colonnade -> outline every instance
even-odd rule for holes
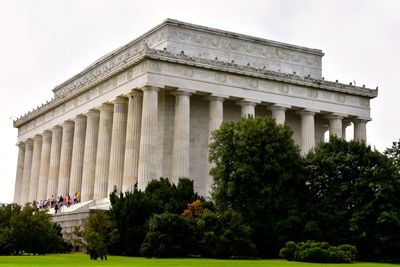
[[[158,97],[159,87],[145,86],[126,95],[118,97],[110,103],[105,103],[82,114],[18,144],[19,149],[16,176],[15,193],[14,201],[19,203],[79,192],[83,201],[104,199],[116,187],[118,191],[133,190],[135,183],[142,191],[151,179],[157,178],[158,159],[157,144]],[[190,141],[190,102],[191,92],[178,89],[172,93],[175,97],[175,103],[171,174],[172,181],[176,183],[179,177],[189,177]],[[306,153],[315,146],[315,116],[318,111],[305,109],[296,111],[301,119],[301,152]],[[212,131],[222,123],[225,97],[212,95],[204,98],[209,102],[208,132],[210,141]],[[339,114],[330,114],[327,118],[329,122],[329,133],[345,138],[345,130],[350,121],[344,121],[344,116]],[[274,119],[281,124],[285,123],[286,112],[290,106],[276,104],[268,106]],[[354,140],[366,141],[366,120],[356,119],[354,123]],[[241,116],[255,115],[255,106],[261,102],[244,99],[236,103],[241,106]],[[210,187],[213,178],[209,177],[206,183]]]

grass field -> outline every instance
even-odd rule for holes
[[[88,255],[75,253],[77,254],[63,254],[40,256],[0,256],[0,267],[22,267],[26,266],[33,267],[37,266],[44,267],[72,267],[95,266],[104,266],[117,267],[124,266],[147,267],[157,266],[174,267],[186,266],[191,267],[261,267],[317,267],[321,266],[336,267],[387,267],[400,266],[400,265],[389,264],[369,263],[364,262],[349,264],[318,264],[291,262],[283,260],[225,260],[184,258],[180,259],[152,259],[128,257],[112,256],[106,261],[99,260],[95,261],[90,260]]]

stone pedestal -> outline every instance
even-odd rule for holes
[[[60,158],[59,180],[58,185],[57,195],[60,196],[60,195],[64,196],[65,194],[69,194],[69,186],[71,166],[72,152],[73,147],[74,125],[74,121],[67,121],[62,124],[63,131]]]
[[[62,135],[62,127],[58,126],[56,126],[51,130],[52,134],[52,139],[50,157],[50,161],[48,181],[47,190],[47,197],[57,196],[58,182],[59,175],[60,157],[61,153]]]
[[[142,106],[142,91],[135,91],[129,94],[128,112],[127,122],[126,141],[124,165],[123,192],[129,191],[133,191],[135,185],[138,181],[138,168],[139,160],[140,144],[141,128]]]
[[[41,157],[41,161],[39,175],[39,182],[37,198],[38,201],[47,199],[47,190],[48,180],[50,161],[52,135],[51,131],[46,131],[42,134],[43,138],[42,147]]]
[[[150,86],[146,86],[142,88],[143,94],[143,103],[142,114],[141,131],[140,148],[139,157],[138,180],[138,189],[143,190],[145,189],[149,181],[156,178],[157,162],[157,135],[158,101],[158,94],[159,88]]]
[[[99,110],[92,109],[87,113],[85,114],[87,118],[87,127],[85,140],[85,144],[83,164],[82,182],[81,195],[81,201],[85,202],[93,199],[94,187],[95,176],[96,166],[96,159],[98,142],[99,124]]]
[[[99,131],[97,152],[96,163],[95,180],[94,193],[94,199],[97,200],[102,199],[108,197],[107,192],[108,182],[109,166],[111,146],[111,141],[113,118],[113,104],[104,104],[99,108],[100,112]]]
[[[122,189],[123,176],[124,166],[125,150],[126,138],[127,118],[128,104],[128,99],[124,97],[117,97],[117,99],[113,101],[114,107],[113,119],[112,138],[111,142],[110,163],[109,171],[108,188],[108,194],[113,191],[114,185],[117,189],[119,193]]]
[[[75,123],[74,134],[73,148],[71,166],[71,174],[69,190],[71,196],[76,193],[81,191],[82,180],[83,166],[84,150],[85,146],[86,126],[86,116],[82,115],[78,115],[74,120]]]
[[[174,130],[173,140],[172,163],[172,181],[176,184],[178,183],[178,179],[184,177],[189,178],[189,161],[190,153],[189,155],[190,137],[190,97],[191,93],[179,90],[174,92],[175,98],[175,107]]]
[[[38,184],[41,158],[42,144],[42,137],[41,135],[37,135],[32,139],[34,140],[33,149],[32,163],[30,179],[29,190],[29,194],[28,201],[33,202],[31,201],[37,200]]]

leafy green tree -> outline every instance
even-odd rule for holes
[[[231,208],[242,215],[245,223],[249,224],[253,230],[252,240],[256,245],[259,256],[275,257],[285,242],[292,239],[297,240],[298,233],[302,231],[302,218],[299,207],[304,185],[301,175],[302,171],[302,160],[298,147],[292,139],[292,131],[287,125],[277,125],[274,119],[267,117],[247,117],[235,122],[224,122],[219,129],[213,132],[212,141],[209,147],[209,159],[216,166],[211,169],[211,174],[214,178],[214,186],[212,195],[218,210],[226,210]]]
[[[386,149],[384,153],[385,155],[394,160],[398,168],[400,169],[400,140],[397,142],[393,142],[392,147]]]
[[[131,255],[140,256],[140,248],[146,234],[146,224],[152,215],[167,212],[177,214],[181,214],[188,204],[197,199],[203,199],[194,192],[193,185],[193,181],[186,178],[179,179],[178,184],[172,184],[167,178],[161,178],[158,180],[152,180],[148,185],[144,192],[136,189],[132,192],[127,192],[118,196],[112,194],[110,198],[112,206],[110,212],[111,218],[118,230],[120,238],[109,250],[114,254]]]
[[[103,259],[107,260],[107,256],[108,248],[112,242],[118,238],[117,230],[113,226],[111,222],[107,213],[103,211],[96,211],[91,213],[89,217],[84,226],[83,237],[86,243],[87,250],[89,254],[91,259],[96,260],[99,256],[103,261]]]
[[[321,241],[327,241],[334,244],[348,243],[356,246],[361,259],[369,259],[392,260],[399,259],[400,243],[400,181],[398,169],[395,165],[393,160],[364,144],[353,141],[349,142],[331,136],[330,142],[321,144],[312,152],[308,154],[305,160],[306,194],[307,204],[306,202],[308,220],[314,223],[313,230],[317,229]]]
[[[44,254],[49,253],[63,252],[67,250],[68,246],[62,238],[61,231],[61,227],[51,221],[51,215],[48,214],[46,210],[39,210],[35,204],[27,203],[23,208],[16,204],[4,204],[0,206],[0,254],[10,255],[8,254],[20,255],[23,253]]]
[[[150,219],[148,223],[148,230],[141,246],[140,252],[142,256],[151,257],[178,257],[187,256],[191,248],[192,241],[191,238],[191,230],[188,221],[181,215],[166,212],[161,214],[154,214]]]

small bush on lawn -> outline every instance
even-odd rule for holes
[[[355,260],[355,258],[357,251],[356,247],[351,245],[346,244],[337,246],[332,246],[327,242],[317,242],[313,241],[301,242],[297,243],[290,241],[285,244],[285,247],[280,250],[280,257],[287,260],[292,261],[310,262],[331,263],[350,263]]]
[[[182,257],[187,255],[190,250],[191,240],[191,235],[192,233],[189,224],[185,218],[176,214],[165,212],[161,214],[156,214],[151,217],[148,223],[148,230],[140,250],[141,255],[147,257]]]

